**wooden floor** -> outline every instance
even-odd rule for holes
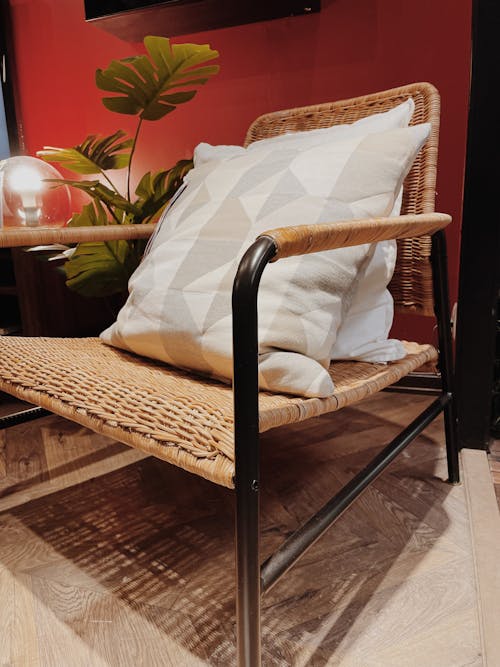
[[[55,417],[49,417],[0,432],[0,665],[12,667],[230,666],[235,664],[233,534],[233,493]],[[452,487],[442,481],[446,477],[441,420],[435,421],[263,600],[264,665],[288,667],[336,665],[359,667],[465,667],[485,664],[476,578],[465,485]],[[265,555],[355,473],[398,428],[425,407],[430,399],[382,393],[359,407],[345,408],[341,413],[266,434],[263,444],[262,550]]]

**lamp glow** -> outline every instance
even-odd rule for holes
[[[52,166],[38,159],[26,156],[10,158],[0,163],[0,226],[53,227],[64,226],[70,216],[71,212],[69,189],[65,186],[55,186],[47,180],[61,178],[60,173]]]

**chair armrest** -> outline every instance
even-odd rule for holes
[[[67,227],[43,229],[31,228],[0,228],[0,247],[13,247],[43,245],[57,243],[65,244],[119,240],[148,239],[157,225],[151,224],[132,225],[107,225],[91,227]]]
[[[451,222],[451,218],[448,214],[434,213],[426,213],[417,215],[351,220],[328,223],[280,228],[264,232],[259,238],[266,237],[272,239],[277,249],[272,261],[295,255],[299,255],[387,240],[421,236],[431,234],[444,228]]]

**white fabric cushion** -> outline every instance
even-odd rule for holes
[[[187,187],[167,214],[145,258],[130,280],[130,295],[115,324],[100,335],[105,342],[182,367],[229,380],[232,374],[231,310],[232,283],[240,257],[259,233],[277,227],[385,215],[393,209],[395,198],[415,156],[429,134],[429,124],[381,132],[339,136],[308,143],[284,140],[282,146],[271,142],[258,142],[230,157],[198,164],[186,177]],[[343,307],[350,301],[357,277],[369,255],[370,245],[366,245],[284,259],[266,268],[259,292],[260,387],[274,391],[314,396],[329,396],[335,388],[327,371],[332,346],[343,315]]]
[[[351,304],[339,328],[336,340],[332,348],[331,356],[332,360],[347,359],[371,362],[388,362],[403,358],[406,354],[405,348],[399,340],[387,338],[393,321],[393,299],[386,287],[392,277],[396,261],[397,247],[395,241],[385,241],[375,244],[374,252],[363,273],[355,290]]]
[[[353,359],[371,362],[387,362],[403,358],[406,353],[402,343],[395,339],[387,339],[393,320],[393,298],[387,288],[394,272],[397,254],[397,241],[384,241],[377,244],[360,276],[351,303],[344,316],[331,351],[331,360]],[[251,149],[267,143],[294,145],[338,137],[354,136],[359,132],[376,132],[399,127],[407,127],[414,112],[414,103],[412,99],[408,100],[387,112],[371,115],[352,124],[303,132],[288,133],[252,143],[249,147]],[[195,150],[194,161],[196,165],[241,154],[245,150],[238,146],[213,146],[201,143]],[[395,217],[400,213],[402,197],[401,189],[390,215]]]

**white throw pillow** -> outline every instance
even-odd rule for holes
[[[130,295],[115,324],[101,334],[103,341],[131,351],[220,378],[232,378],[231,303],[232,284],[239,260],[257,235],[271,228],[388,215],[414,158],[430,132],[429,124],[380,132],[346,134],[309,143],[302,141],[260,142],[222,159],[199,163],[187,176],[187,187],[169,211],[143,261],[129,282]],[[328,396],[334,389],[328,370],[331,350],[347,303],[370,251],[369,244],[280,260],[265,269],[259,292],[259,382],[262,389],[311,396]]]
[[[393,299],[386,287],[392,277],[396,261],[397,249],[395,240],[376,243],[374,251],[355,290],[351,304],[339,328],[331,354],[332,360],[348,359],[372,362],[388,362],[403,358],[406,354],[405,348],[399,340],[387,338],[393,321]]]
[[[406,353],[402,343],[395,339],[387,339],[393,320],[393,298],[387,288],[394,272],[397,254],[397,241],[382,241],[376,245],[356,286],[352,301],[343,318],[331,351],[331,360],[353,359],[371,362],[387,362],[403,358]],[[376,132],[399,127],[407,127],[414,113],[414,103],[411,98],[387,112],[372,115],[348,125],[341,125],[309,131],[287,133],[252,143],[250,149],[266,144],[282,145],[285,141],[289,145],[309,144],[337,137],[355,136],[360,132]],[[194,159],[195,166],[206,162],[241,155],[244,150],[241,146],[213,146],[203,143],[195,148]],[[389,215],[396,216],[400,213],[402,197],[402,188]]]

